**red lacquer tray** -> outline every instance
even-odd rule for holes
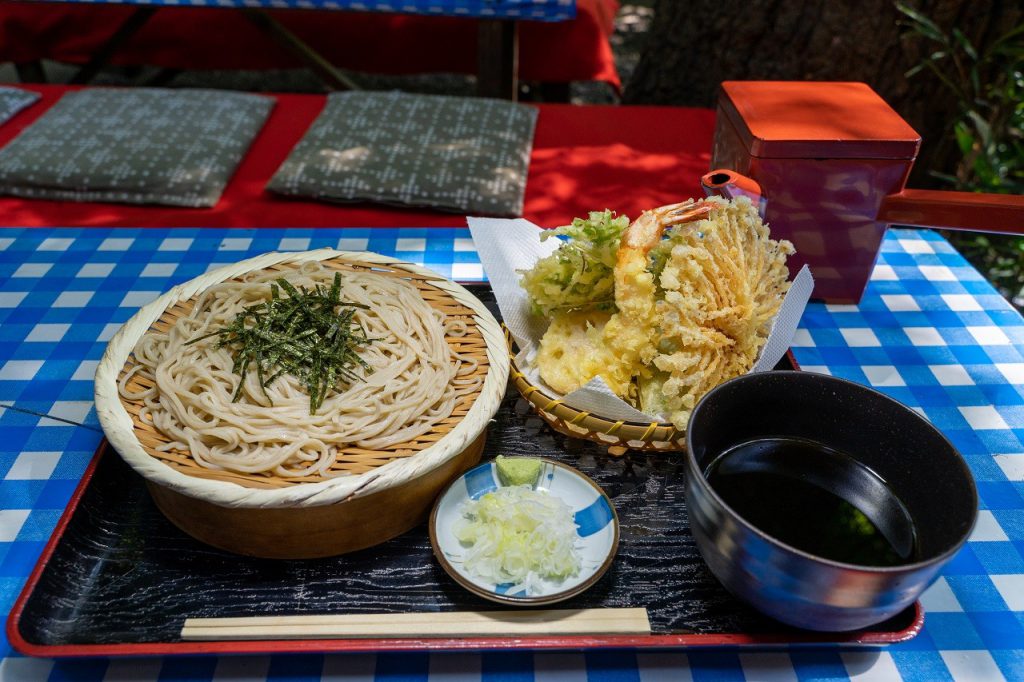
[[[909,640],[921,630],[924,615],[918,604],[873,629],[848,633],[817,633],[785,627],[746,608],[723,590],[702,564],[685,525],[681,488],[672,479],[683,474],[665,453],[611,458],[587,442],[571,441],[560,457],[595,478],[611,495],[620,516],[622,539],[614,567],[592,590],[558,607],[647,606],[654,633],[648,636],[555,636],[449,639],[333,639],[185,642],[178,635],[185,618],[310,613],[490,610],[501,607],[469,595],[448,578],[432,558],[425,525],[373,549],[338,558],[312,561],[267,561],[234,556],[199,544],[169,524],[151,502],[141,480],[103,442],[10,614],[6,633],[14,648],[27,655],[50,657],[234,653],[411,651],[420,650],[573,649],[621,647],[656,648],[838,644],[877,645]],[[502,411],[538,432],[531,436],[535,443],[566,442],[532,417],[515,414],[527,408],[511,397]],[[637,524],[638,498],[656,500],[663,513]],[[488,456],[523,447],[493,434]],[[684,525],[668,528],[662,521],[682,513]]]
[[[555,636],[424,639],[372,638],[193,642],[180,639],[184,619],[265,615],[479,611],[505,608],[475,596],[458,586],[434,560],[425,524],[379,546],[339,557],[305,561],[276,561],[240,557],[198,543],[169,523],[154,506],[142,481],[103,441],[9,616],[6,636],[18,652],[43,657],[312,652],[450,651],[515,649],[676,648],[717,646],[844,645],[881,645],[909,640],[921,631],[924,616],[919,604],[868,630],[845,633],[817,633],[788,627],[755,612],[724,590],[704,565],[689,529],[684,494],[684,465],[677,453],[631,453],[616,457],[597,444],[557,434],[531,412],[528,403],[510,390],[489,428],[484,458],[512,454],[553,458],[579,469],[603,488],[615,505],[620,525],[620,547],[611,568],[592,588],[557,608],[646,607],[653,630],[648,636]],[[473,286],[474,293],[486,302],[494,303],[487,287]],[[795,367],[791,356],[779,365]]]

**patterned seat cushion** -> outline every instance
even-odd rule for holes
[[[0,87],[0,124],[5,122],[23,109],[36,101],[41,97],[38,93],[24,90],[19,88],[7,87]]]
[[[275,100],[264,96],[208,90],[124,89],[95,88],[66,94],[40,118],[0,151],[0,192],[29,198],[203,207],[213,206],[270,112]]]
[[[450,211],[505,216],[521,216],[537,109],[497,100],[383,92],[347,92],[328,95],[328,104],[268,184],[268,189],[283,194],[337,201],[369,201],[390,204],[432,207]]]

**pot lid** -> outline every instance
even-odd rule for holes
[[[753,156],[773,158],[843,158],[912,159],[916,157],[920,144],[920,135],[865,83],[850,82],[726,81],[722,83],[719,102]]]

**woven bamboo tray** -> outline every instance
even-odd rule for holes
[[[258,556],[300,558],[331,555],[368,547],[404,532],[422,520],[440,489],[479,459],[484,444],[485,428],[498,406],[506,385],[508,361],[499,325],[481,303],[465,289],[423,268],[372,253],[348,253],[326,249],[298,254],[268,254],[211,272],[173,289],[138,312],[111,340],[96,375],[96,404],[100,421],[109,440],[122,457],[145,478],[155,501],[173,523],[200,540],[231,551]],[[179,317],[188,313],[200,293],[210,286],[258,270],[286,271],[312,260],[342,272],[371,269],[378,275],[401,278],[413,284],[430,306],[466,323],[467,333],[461,337],[446,337],[451,348],[480,362],[475,372],[483,380],[480,390],[459,400],[452,415],[418,438],[377,451],[349,446],[340,450],[329,476],[283,477],[271,474],[241,474],[201,467],[186,452],[157,450],[168,439],[138,415],[142,402],[121,398],[116,384],[134,365],[131,349],[148,329],[166,330]],[[127,383],[131,392],[148,387],[148,380],[137,374]]]
[[[555,430],[571,437],[586,439],[607,446],[611,455],[623,455],[627,450],[650,451],[685,451],[685,432],[679,431],[670,423],[650,422],[646,423],[607,419],[590,412],[579,410],[548,394],[543,388],[531,382],[520,369],[515,360],[516,352],[514,342],[508,330],[503,328],[510,360],[512,384],[531,405],[536,413]]]

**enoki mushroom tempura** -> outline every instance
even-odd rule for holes
[[[242,308],[270,299],[270,283],[283,275],[279,271],[253,273],[243,281],[230,281],[213,286],[201,295],[189,315],[179,318],[166,334],[152,330],[142,337],[134,349],[135,365],[122,379],[118,388],[125,399],[144,401],[140,416],[171,440],[159,449],[186,451],[202,466],[242,473],[265,472],[287,477],[317,475],[329,477],[339,449],[348,446],[378,450],[415,439],[451,415],[459,398],[477,390],[482,379],[474,375],[477,361],[454,354],[445,337],[465,335],[467,326],[457,319],[446,323],[444,314],[428,306],[414,286],[401,279],[368,272],[342,272],[341,301],[366,305],[354,317],[372,341],[358,351],[372,370],[354,369],[360,379],[329,393],[315,415],[310,414],[310,398],[300,381],[288,374],[282,375],[263,390],[253,367],[243,378],[232,372],[233,358],[229,348],[217,348],[217,336],[189,345],[185,344],[230,324]],[[319,284],[329,288],[335,271],[312,262],[284,275],[293,286],[313,289]],[[127,388],[136,373],[153,385],[137,393]],[[240,380],[243,384],[240,400],[231,402]]]
[[[663,247],[669,250],[659,281],[665,297],[656,302],[656,323],[659,331],[658,354],[653,357],[653,364],[659,372],[649,379],[653,388],[659,385],[664,408],[677,428],[684,429],[695,404],[712,388],[751,369],[767,339],[774,319],[789,288],[786,258],[794,252],[793,244],[785,240],[771,240],[768,228],[760,219],[754,206],[745,197],[732,202],[709,197],[703,204],[715,209],[706,219],[673,230]]]

